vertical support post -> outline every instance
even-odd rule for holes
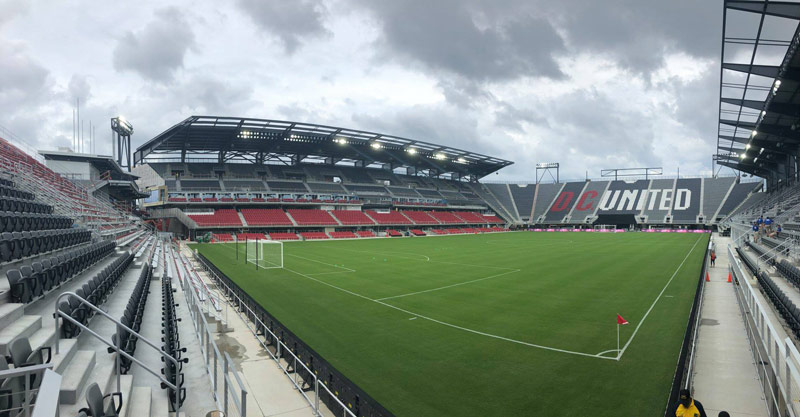
[[[223,392],[224,398],[224,403],[223,410],[226,416],[228,414],[228,377],[227,379],[228,371],[228,366],[229,366],[228,362],[227,357],[223,357],[223,376],[224,388]]]
[[[317,376],[314,377],[315,381],[314,385],[315,387],[315,397],[314,410],[317,416],[318,414],[319,416],[319,384],[319,380]]]
[[[118,323],[116,326],[117,334],[116,343],[115,343],[117,351],[116,352],[116,361],[115,359],[116,367],[116,372],[117,392],[121,392],[121,363],[120,354],[121,348],[120,344],[122,338],[121,329]]]

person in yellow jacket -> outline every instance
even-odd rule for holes
[[[672,412],[668,415],[674,415],[677,417],[707,417],[702,405],[700,402],[692,398],[688,389],[682,389],[679,393],[679,400],[673,407]]]

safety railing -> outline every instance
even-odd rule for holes
[[[23,378],[23,392],[1,392],[0,396],[10,408],[0,409],[0,415],[6,415],[30,417],[39,403],[42,403],[41,409],[45,407],[44,405],[49,399],[38,394],[42,392],[42,383],[36,389],[32,385],[35,378],[42,378],[44,373],[50,371],[53,367],[53,363],[47,363],[28,366],[0,371],[0,380],[9,380],[13,378]],[[58,396],[58,391],[56,391],[56,401]]]
[[[59,398],[62,376],[49,369],[45,369],[42,381],[39,387],[39,394],[31,417],[58,417]]]
[[[797,417],[800,409],[800,356],[790,337],[786,335],[782,328],[779,332],[772,320],[773,313],[770,308],[763,305],[758,296],[758,289],[753,288],[747,273],[735,253],[733,246],[729,246],[728,251],[730,272],[735,280],[734,286],[750,344],[769,417]]]
[[[233,305],[237,314],[262,347],[266,351],[312,408],[317,417],[323,415],[320,397],[323,392],[334,402],[335,408],[327,407],[336,415],[341,415],[345,417],[357,417],[355,413],[343,403],[309,367],[293,353],[289,347],[258,318],[258,314],[246,303],[207,265],[203,259],[195,256],[196,260],[203,266],[205,271],[212,279]],[[313,398],[308,395],[301,376],[301,372],[311,380],[309,384],[314,393]],[[271,340],[274,345],[274,351],[267,345],[267,340]]]
[[[246,405],[248,392],[238,373],[235,368],[234,363],[227,352],[221,353],[214,339],[214,335],[203,311],[203,305],[196,292],[198,288],[188,282],[191,278],[184,264],[178,264],[173,251],[171,247],[168,250],[183,290],[195,333],[199,340],[200,350],[203,356],[204,364],[212,386],[215,402],[224,412],[226,416],[232,415],[230,403],[232,403],[240,417],[246,417]]]
[[[160,371],[155,371],[139,360],[121,349],[118,344],[123,338],[117,337],[117,343],[108,340],[73,318],[59,310],[59,303],[66,297],[70,297],[116,324],[116,331],[118,335],[122,335],[124,330],[131,336],[155,349],[165,362],[170,361],[176,368],[180,367],[180,361],[164,352],[162,348],[133,330],[83,298],[72,292],[64,292],[56,299],[54,316],[56,332],[55,347],[55,353],[59,354],[60,340],[60,328],[58,324],[59,318],[66,320],[92,336],[116,352],[115,361],[115,369],[117,392],[121,392],[121,362],[120,355],[138,365],[146,371],[157,378],[166,386],[176,392],[174,405],[175,417],[181,417],[181,407],[180,392],[182,388],[171,382],[162,375]]]

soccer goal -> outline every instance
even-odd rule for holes
[[[248,240],[246,243],[246,256],[247,262],[254,263],[257,267],[266,269],[275,268],[283,268],[283,243],[279,241],[265,240]]]

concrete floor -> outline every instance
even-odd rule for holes
[[[232,331],[225,333],[214,333],[214,339],[220,350],[228,352],[248,391],[247,416],[265,416],[310,417],[315,415],[310,405],[260,343],[249,329],[234,307],[228,306],[227,311],[227,325]],[[183,254],[192,262],[201,277],[212,290],[214,287],[213,282],[209,279],[198,264],[194,263],[190,250],[182,245]],[[321,404],[323,415],[332,416],[331,412]],[[308,397],[313,401],[315,393],[307,392]]]
[[[739,309],[733,284],[727,282],[728,272],[728,257],[727,246],[731,239],[715,235],[713,238],[716,244],[717,261],[715,267],[709,269],[710,282],[705,283],[696,351],[696,363],[694,367],[693,378],[694,397],[702,403],[708,416],[715,416],[722,410],[729,412],[733,416],[768,416],[761,387],[758,379],[743,320]]]

